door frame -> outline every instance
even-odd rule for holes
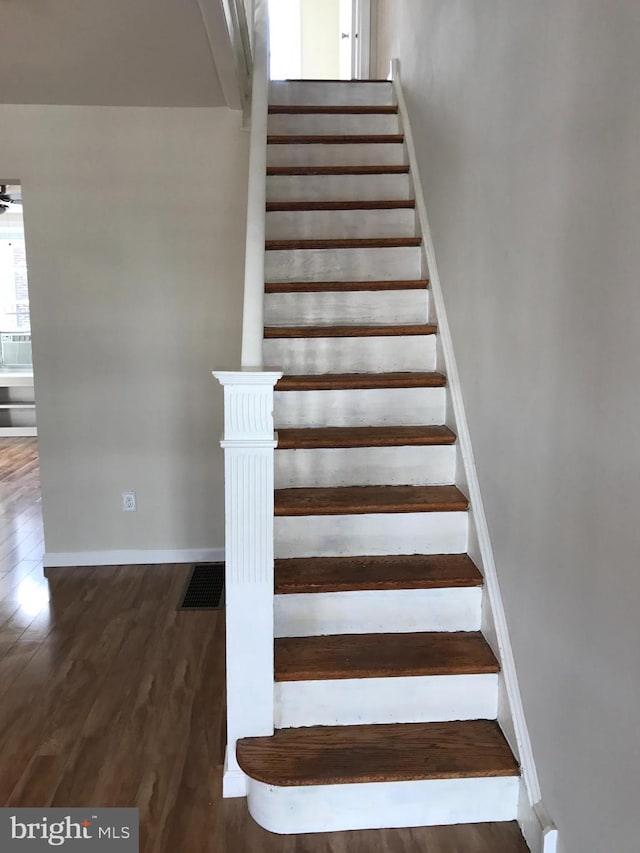
[[[352,78],[357,79],[368,79],[371,75],[371,39],[372,29],[371,0],[352,0],[352,33],[356,36],[352,40]]]

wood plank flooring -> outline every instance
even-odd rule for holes
[[[237,754],[239,766],[253,778],[268,784],[289,786],[399,781],[430,778],[435,779],[518,776],[520,769],[497,723],[489,720],[456,722],[342,726],[333,727],[321,726],[280,730],[272,737],[261,737],[239,740]]]
[[[336,487],[304,487],[277,489],[275,493],[275,501],[274,512],[276,516],[292,516],[414,512],[462,512],[468,510],[468,499],[457,487],[450,485],[436,486],[358,486]]]
[[[437,333],[437,326],[430,324],[395,325],[388,326],[379,324],[368,326],[357,326],[353,325],[345,326],[280,326],[264,327],[264,339],[285,338],[307,338],[350,337],[413,336],[433,335]]]
[[[438,425],[410,426],[344,427],[297,428],[282,428],[278,430],[278,450],[326,448],[417,446],[452,445],[456,440],[456,434],[446,426]]]
[[[481,573],[466,554],[440,555],[401,555],[334,557],[323,557],[276,559],[275,564],[275,576],[276,594],[312,593],[372,589],[428,589],[481,586],[483,582]]]
[[[490,647],[480,632],[434,632],[383,634],[350,634],[279,638],[275,640],[275,680],[280,682],[289,681],[417,676],[456,675],[499,672],[500,667]]]
[[[266,172],[268,176],[313,175],[354,175],[393,174],[409,174],[409,168],[408,164],[390,165],[369,165],[359,166],[355,165],[343,166],[300,165],[296,166],[268,166]]]
[[[416,279],[412,280],[344,281],[297,282],[293,281],[277,282],[265,282],[265,293],[269,294],[278,293],[327,292],[348,292],[410,290],[422,290],[427,288],[429,283],[428,279]]]
[[[266,206],[266,212],[316,210],[354,210],[377,209],[415,209],[415,199],[391,199],[389,200],[347,200],[297,201],[267,201]]]
[[[285,239],[268,240],[264,243],[266,251],[322,249],[324,250],[335,249],[393,248],[419,247],[423,241],[420,237],[375,237],[371,238],[344,238]]]
[[[267,135],[267,145],[278,144],[349,144],[402,144],[404,140],[404,133],[396,134],[303,134]]]
[[[275,384],[276,391],[327,390],[347,390],[388,388],[446,387],[446,378],[443,374],[436,372],[395,372],[371,374],[366,373],[346,374],[331,374],[285,375]]]
[[[321,105],[277,104],[270,104],[268,110],[269,114],[352,114],[356,115],[371,114],[376,114],[385,115],[398,113],[398,105]]]
[[[412,853],[527,853],[516,823],[337,833],[282,837],[268,833],[251,821],[244,800],[221,800],[221,782],[224,751],[224,612],[176,612],[189,567],[174,566],[50,569],[46,580],[42,574],[42,533],[36,439],[1,439],[0,445],[0,804],[15,806],[138,806],[141,818],[141,853]]]

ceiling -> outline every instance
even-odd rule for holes
[[[224,106],[225,101],[197,0],[0,0],[0,103],[138,106]]]

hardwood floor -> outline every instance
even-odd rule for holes
[[[5,439],[0,441],[0,804],[14,806],[138,806],[141,818],[141,853],[395,853],[527,853],[516,824],[485,825],[357,832],[285,837],[269,834],[250,819],[244,800],[221,800],[221,781],[224,746],[224,612],[177,612],[176,607],[189,567],[174,566],[50,569],[46,580],[42,572],[42,531],[36,439]]]

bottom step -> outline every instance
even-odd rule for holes
[[[272,737],[242,739],[237,746],[238,763],[248,777],[248,805],[254,820],[270,831],[283,834],[515,820],[517,813],[519,790],[519,767],[496,721],[477,720],[464,722],[326,727],[280,730]]]

